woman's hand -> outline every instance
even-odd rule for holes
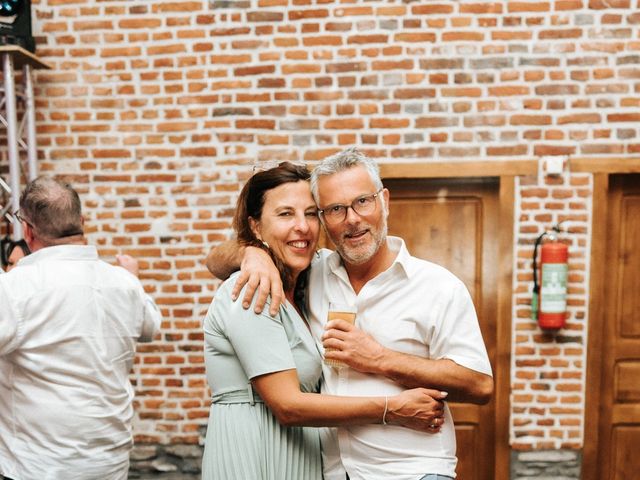
[[[398,395],[388,398],[388,406],[385,418],[387,423],[401,426],[415,430],[430,433],[438,433],[444,423],[444,400],[448,393],[439,391],[421,388],[415,389],[407,390]]]

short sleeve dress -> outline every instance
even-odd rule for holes
[[[312,427],[282,427],[268,408],[251,388],[250,379],[263,374],[293,369],[297,370],[301,391],[317,393],[321,376],[321,358],[315,343],[304,321],[291,304],[282,305],[276,317],[269,317],[267,306],[262,315],[256,315],[252,309],[243,309],[240,301],[232,302],[230,294],[237,275],[233,275],[220,286],[205,318],[204,325],[206,374],[213,395],[208,424],[202,468],[204,480],[322,480],[322,472],[319,430]]]

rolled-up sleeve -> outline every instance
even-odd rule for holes
[[[437,332],[430,346],[432,358],[447,358],[462,366],[487,375],[492,376],[492,371],[485,346],[474,306],[470,294],[462,282],[458,281],[454,288],[449,291],[447,296],[442,298],[441,309],[439,316]]]

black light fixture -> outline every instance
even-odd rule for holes
[[[20,13],[24,7],[24,0],[2,0],[0,3],[0,16],[9,17]]]
[[[16,45],[24,48],[32,52],[35,52],[35,42],[32,35],[31,22],[31,4],[30,0],[0,0],[0,45]]]

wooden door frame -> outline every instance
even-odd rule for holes
[[[510,373],[511,355],[512,320],[514,230],[515,188],[515,176],[537,174],[537,160],[526,160],[525,161],[471,162],[380,164],[382,180],[404,178],[418,179],[422,178],[493,177],[499,179],[499,215],[500,227],[498,237],[500,257],[498,268],[496,335],[496,353],[494,369],[495,390],[494,394],[495,410],[494,426],[495,430],[495,479],[506,480],[510,475],[510,452],[509,433],[511,377]]]
[[[585,158],[571,158],[571,170],[575,172],[589,173],[593,174],[593,184],[591,228],[591,246],[589,282],[589,327],[587,333],[587,370],[585,382],[585,394],[584,440],[582,451],[582,480],[597,480],[598,476],[598,447],[600,443],[599,433],[602,372],[602,350],[604,335],[605,320],[604,316],[605,304],[604,282],[593,281],[596,279],[603,279],[607,256],[607,216],[609,209],[609,179],[612,174],[640,173],[640,157]]]
[[[594,180],[592,202],[592,244],[590,257],[590,284],[589,319],[587,349],[587,359],[585,409],[582,473],[582,480],[596,480],[599,470],[597,466],[598,459],[599,431],[599,415],[601,399],[602,352],[604,332],[604,306],[605,302],[604,287],[605,282],[593,280],[601,280],[604,274],[606,258],[607,230],[607,217],[609,194],[609,173],[595,173]]]
[[[601,405],[602,349],[604,343],[605,321],[604,317],[605,303],[605,282],[599,281],[604,278],[607,253],[606,249],[608,240],[607,215],[610,208],[609,202],[610,176],[614,174],[640,173],[640,158],[577,158],[572,160],[573,172],[593,173],[592,216],[592,238],[590,258],[589,312],[587,350],[587,366],[585,385],[585,398],[582,472],[581,476],[582,480],[595,480],[599,478],[598,459],[600,409]]]

